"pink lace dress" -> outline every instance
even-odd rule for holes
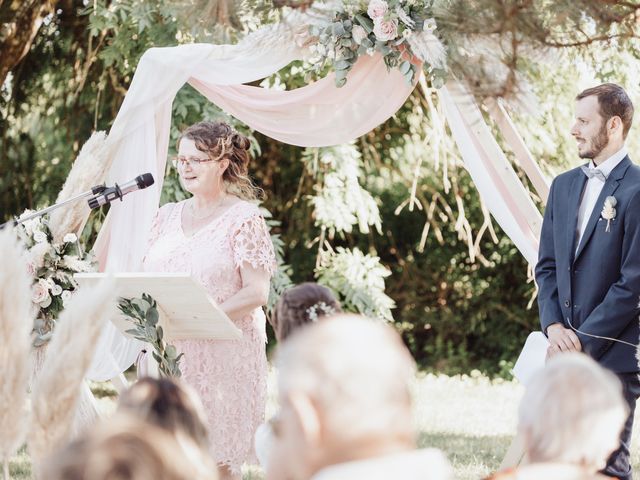
[[[236,474],[244,462],[256,463],[253,448],[253,436],[259,424],[263,421],[265,408],[267,365],[265,352],[266,334],[265,316],[262,309],[258,308],[235,324],[243,331],[243,339],[234,341],[212,340],[187,340],[174,342],[178,350],[185,353],[180,363],[183,379],[197,390],[202,400],[208,415],[212,453],[219,464],[227,465]],[[266,225],[256,206],[246,201],[241,201],[232,205],[221,215],[191,236],[184,235],[181,222],[182,212],[185,202],[164,205],[159,211],[152,227],[148,251],[143,262],[143,270],[149,272],[187,272],[204,286],[215,302],[222,303],[243,288],[239,267],[245,264],[264,269],[273,275],[275,267],[275,258],[271,241]]]

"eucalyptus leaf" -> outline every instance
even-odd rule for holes
[[[399,67],[400,72],[404,75],[406,75],[410,70],[411,72],[411,63],[407,61],[403,61]]]
[[[333,66],[337,71],[346,70],[350,69],[352,65],[349,61],[345,60],[340,60],[335,62]]]
[[[357,14],[356,13],[355,18],[358,22],[365,30],[368,34],[372,33],[373,31],[374,24],[372,20],[362,14]]]
[[[167,345],[165,351],[167,358],[174,360],[177,356],[177,352],[176,348],[172,345]]]
[[[152,307],[147,310],[145,317],[147,321],[149,324],[154,326],[158,324],[159,318],[159,313],[157,309]]]

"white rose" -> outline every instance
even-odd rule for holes
[[[367,13],[370,18],[375,20],[380,19],[387,13],[388,9],[388,3],[384,0],[371,0],[368,6]]]
[[[33,238],[35,242],[40,243],[46,242],[47,241],[47,237],[45,233],[39,230],[35,230],[33,234]]]
[[[355,25],[352,29],[352,35],[353,39],[357,44],[361,44],[364,39],[367,38],[367,34],[365,29],[361,26],[359,25]]]
[[[73,243],[77,241],[77,236],[73,233],[67,233],[63,238],[63,242],[68,243]]]
[[[57,284],[54,283],[54,284],[50,290],[52,295],[57,296],[61,294],[62,294],[63,290],[61,286]]]
[[[38,304],[45,301],[49,297],[48,288],[39,282],[34,285],[32,295],[32,302]]]
[[[410,29],[405,29],[402,34],[402,37],[406,39],[407,38],[411,36],[412,32]]]
[[[43,302],[39,302],[39,306],[42,308],[46,308],[50,306],[52,302],[52,299],[48,294],[47,297]]]
[[[386,21],[383,20],[374,22],[374,33],[377,39],[381,41],[388,41],[392,40],[396,38],[398,34],[398,26],[396,20],[392,20]]]

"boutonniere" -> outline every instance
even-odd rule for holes
[[[610,232],[610,223],[616,216],[616,211],[615,207],[617,203],[616,198],[612,196],[608,196],[605,200],[603,208],[601,213],[601,217],[607,221],[606,232]]]

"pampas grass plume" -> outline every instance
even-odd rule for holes
[[[35,383],[32,394],[32,420],[28,440],[28,446],[36,473],[41,471],[42,463],[52,452],[69,441],[83,380],[92,360],[98,338],[104,326],[110,317],[116,313],[116,300],[114,279],[106,279],[95,286],[79,289],[60,316],[47,351],[44,367]]]
[[[6,228],[0,231],[0,255],[4,262],[0,270],[0,448],[0,456],[5,464],[5,478],[8,478],[8,460],[20,447],[25,437],[28,414],[28,385],[30,374],[31,331],[33,327],[34,309],[31,301],[33,280],[28,273],[24,254],[12,229]]]
[[[57,203],[67,200],[82,193],[103,182],[110,164],[106,142],[106,134],[102,132],[94,132],[90,138],[83,146],[70,172],[64,185],[57,198]],[[90,213],[90,209],[85,199],[69,204],[54,211],[50,215],[50,226],[55,242],[60,242],[67,233],[80,233]]]

